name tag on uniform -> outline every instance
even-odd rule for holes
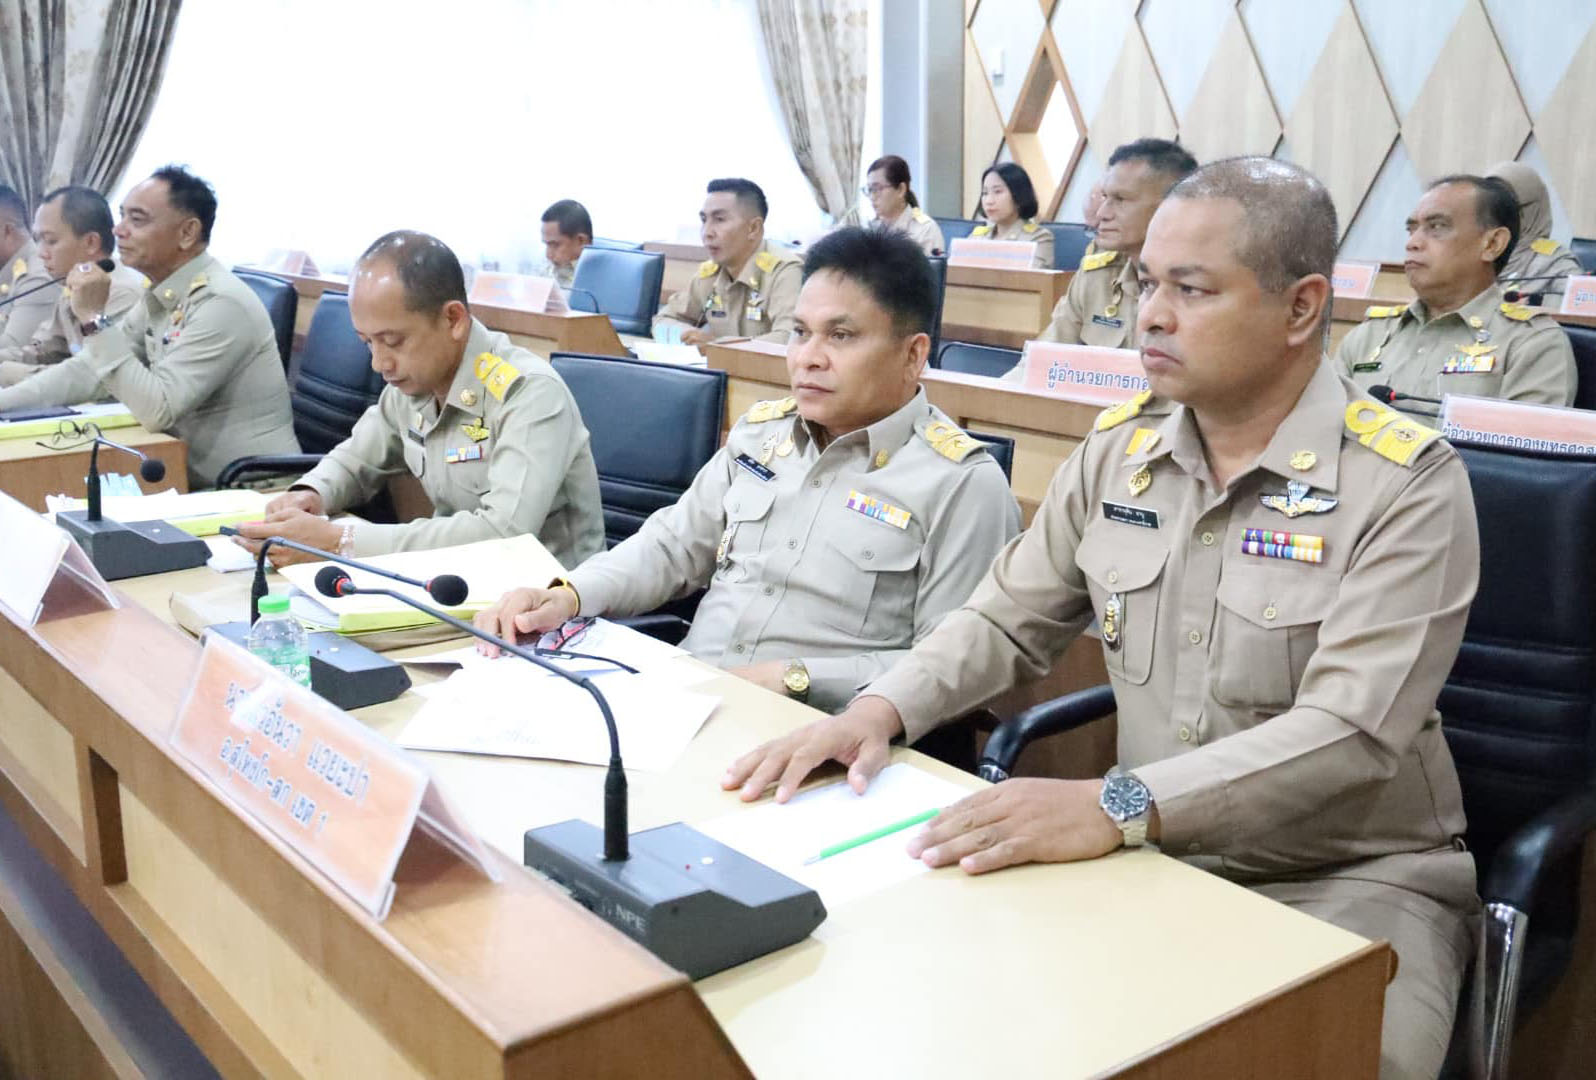
[[[484,449],[480,444],[447,448],[445,459],[447,464],[454,464],[482,460],[484,456]]]
[[[407,430],[406,435],[409,440],[417,445],[425,446],[425,438],[420,432],[413,428]]]
[[[1159,528],[1159,516],[1157,511],[1146,508],[1106,501],[1102,504],[1105,519],[1119,523],[1154,529]]]
[[[1124,326],[1124,320],[1100,314],[1094,314],[1092,317],[1092,324],[1121,330]]]
[[[1383,369],[1383,362],[1376,360],[1354,363],[1352,366],[1352,373],[1367,373],[1378,372]]]
[[[746,454],[739,454],[735,459],[736,464],[757,477],[763,481],[768,481],[774,478],[775,472]]]

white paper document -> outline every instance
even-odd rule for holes
[[[922,825],[914,825],[841,853],[806,865],[806,861],[825,849],[928,811],[941,809],[971,794],[971,790],[903,762],[884,768],[863,795],[855,794],[845,781],[800,793],[784,804],[771,802],[695,825],[700,831],[818,891],[828,910],[928,870],[923,863],[908,856],[905,847]]]
[[[585,689],[512,656],[468,665],[435,686],[397,740],[411,749],[542,758],[600,765],[608,763],[610,749],[606,725],[595,700]],[[612,671],[595,677],[594,684],[605,696],[615,717],[623,759],[629,770],[668,771],[720,701],[713,696],[691,693],[646,675],[633,675]]]
[[[649,636],[624,625],[600,618],[595,620],[581,636],[567,646],[566,650],[616,661],[679,686],[693,685],[716,677],[720,672],[710,666],[676,662],[687,654],[684,650]],[[488,662],[472,643],[402,660],[406,664],[464,666]],[[601,674],[617,669],[590,659],[559,660],[551,657],[549,661],[565,668],[587,674]]]
[[[652,363],[682,366],[694,366],[703,367],[707,365],[707,357],[694,345],[643,340],[636,340],[630,343],[630,347],[640,359]]]
[[[220,573],[230,573],[254,569],[256,558],[248,550],[237,544],[228,536],[216,535],[203,538],[211,553],[206,565]]]
[[[175,489],[166,489],[156,493],[140,494],[135,481],[132,494],[114,494],[102,488],[102,513],[105,518],[124,522],[163,520],[176,524],[189,519],[217,517],[234,520],[248,514],[263,518],[268,497],[262,492],[246,489],[180,493]],[[62,495],[48,495],[45,502],[50,513],[84,509],[87,504],[85,499]]]

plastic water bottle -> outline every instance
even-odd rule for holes
[[[286,594],[273,594],[259,599],[259,617],[250,630],[247,646],[249,651],[283,673],[290,679],[307,688],[311,687],[308,638],[300,623],[289,614],[290,601]]]

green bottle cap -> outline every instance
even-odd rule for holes
[[[269,594],[258,601],[258,610],[261,615],[279,615],[288,613],[290,606],[290,598],[286,593]]]

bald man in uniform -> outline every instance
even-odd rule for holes
[[[1263,157],[1213,162],[1175,186],[1154,217],[1138,262],[1141,348],[1152,391],[1106,412],[1057,475],[1030,529],[1006,548],[968,602],[844,710],[760,747],[734,762],[721,783],[753,801],[774,784],[780,802],[822,761],[842,761],[858,791],[886,764],[892,737],[912,739],[1022,680],[1038,678],[1095,616],[1118,708],[1118,765],[1101,781],[1011,778],[946,808],[907,844],[906,856],[978,873],[1029,861],[1078,861],[1144,843],[1360,935],[1391,942],[1401,963],[1386,993],[1381,1053],[1382,1078],[1435,1078],[1445,1055],[1478,907],[1459,784],[1435,702],[1457,653],[1479,574],[1479,546],[1470,487],[1460,458],[1435,432],[1371,400],[1321,360],[1338,231],[1329,191],[1298,167]]]
[[[702,240],[711,257],[701,265],[687,287],[678,291],[653,320],[654,337],[697,345],[729,337],[744,337],[785,344],[793,326],[793,313],[801,280],[801,262],[795,253],[764,240],[764,228],[769,206],[761,189],[749,180],[737,178],[711,180],[700,215]]]
[[[1512,188],[1500,178],[1456,175],[1433,182],[1408,220],[1405,271],[1417,299],[1405,306],[1370,306],[1365,321],[1344,337],[1334,358],[1338,369],[1362,386],[1384,385],[1405,394],[1434,399],[1453,393],[1563,406],[1572,404],[1577,386],[1577,374],[1569,338],[1554,318],[1506,300],[1497,278],[1514,248],[1519,232],[1518,203]],[[1396,405],[1422,418],[1434,417],[1435,405],[1397,400]]]
[[[829,709],[839,708],[964,600],[995,552],[1019,530],[1018,510],[1001,469],[980,445],[928,402],[918,380],[927,358],[937,300],[927,259],[912,239],[886,230],[847,228],[831,232],[809,250],[787,360],[794,396],[754,405],[677,503],[654,514],[635,535],[548,587],[514,589],[476,623],[511,640],[548,630],[577,615],[633,615],[707,586],[683,648],[765,688]]]
[[[354,557],[456,545],[533,533],[564,567],[573,567],[604,548],[601,500],[588,432],[569,390],[548,362],[480,324],[469,312],[462,268],[451,249],[427,234],[399,230],[377,239],[358,260],[350,287],[350,315],[356,331],[372,348],[372,365],[388,385],[351,432],[319,465],[269,504],[263,522],[242,525],[238,542],[254,552],[262,539],[275,535]],[[330,522],[323,516],[365,503],[381,491],[388,478],[406,471],[417,477],[437,513],[408,523]],[[286,548],[272,547],[267,556],[278,565],[315,558]]]
[[[30,341],[40,325],[48,319],[61,293],[45,265],[29,232],[27,206],[18,193],[8,186],[0,185],[0,305],[0,350],[21,348]]]

